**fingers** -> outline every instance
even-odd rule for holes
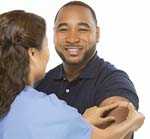
[[[102,118],[101,114],[102,116],[104,113],[105,112],[106,112],[113,109],[117,107],[117,104],[112,104],[108,106],[106,106],[102,108],[96,106],[89,108],[84,112],[83,117],[89,122],[94,125],[101,125],[101,123],[103,124],[107,123],[106,124],[108,123],[108,126],[111,122],[112,124],[115,120],[114,119],[114,117],[110,117]]]
[[[135,131],[141,127],[143,125],[144,121],[145,118],[143,114],[135,110],[134,106],[132,105],[134,104],[129,103],[128,107],[129,111],[128,118],[126,119],[133,121],[131,122],[132,124],[132,130]]]
[[[142,114],[138,112],[137,111],[136,115],[133,116],[132,119],[131,119],[127,121],[128,125],[128,127],[130,130],[130,132],[133,132],[137,130],[143,125],[144,121],[145,118],[144,118],[143,114]]]
[[[138,116],[136,120],[137,120],[135,128],[132,130],[136,131],[143,125],[145,118],[143,114],[142,113],[138,113]]]
[[[128,108],[129,112],[126,120],[122,123],[119,125],[123,128],[124,126],[124,129],[128,129],[128,131],[133,132],[140,128],[143,124],[144,123],[144,119],[145,119],[144,115],[138,112],[135,108],[132,103],[128,103]]]
[[[104,118],[100,118],[100,116],[97,120],[97,122],[96,120],[94,125],[98,127],[103,127],[108,126],[115,122],[115,118],[111,116]]]
[[[128,111],[128,115],[125,121],[120,124],[118,124],[118,127],[123,130],[126,131],[126,130],[132,132],[130,131],[134,131],[141,127],[144,121],[144,116],[136,111],[136,110],[133,105],[134,104],[132,104],[128,102],[122,102],[124,101],[120,102],[119,102],[111,104],[106,106],[100,107],[95,106],[90,108],[86,110],[83,116],[87,119],[87,121],[94,125],[111,125],[114,121],[115,123],[115,118],[113,117],[104,117],[110,112],[118,107],[123,107],[127,108],[129,112]]]
[[[128,110],[129,110],[127,119],[133,119],[131,118],[136,117],[137,114],[138,116],[138,113],[136,109],[135,108],[132,103],[129,103],[128,106]]]
[[[113,110],[119,106],[118,103],[114,103],[106,106],[100,107],[98,109],[100,113],[100,117],[105,117],[109,112]]]
[[[111,116],[101,119],[101,124],[110,123],[111,123],[115,122],[115,118]]]
[[[132,103],[128,103],[128,107],[129,111],[135,110],[135,108],[133,104]]]
[[[115,118],[113,117],[108,117],[106,118],[101,118],[101,122],[98,122],[94,125],[97,127],[101,129],[104,129],[108,127],[114,123],[115,122]]]

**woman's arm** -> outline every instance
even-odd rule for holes
[[[122,103],[121,105],[125,107],[128,107],[129,113],[127,119],[123,122],[119,124],[113,125],[105,129],[100,129],[94,126],[93,125],[92,131],[92,135],[91,139],[123,139],[127,134],[136,130],[141,127],[144,121],[144,116],[140,113],[138,113],[135,109],[132,104],[128,103]],[[105,108],[104,110],[108,109],[108,107],[103,107]],[[91,111],[88,111],[88,115],[90,112]],[[104,112],[103,110],[102,112]],[[111,106],[112,108],[112,105]]]

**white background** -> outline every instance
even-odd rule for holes
[[[140,99],[140,111],[144,114],[146,118],[144,126],[137,132],[135,134],[135,139],[150,139],[148,132],[150,128],[150,102],[149,97],[150,97],[149,93],[150,89],[150,73],[149,75],[150,68],[149,55],[150,51],[149,47],[150,47],[150,0],[82,0],[89,4],[95,11],[97,15],[98,23],[101,29],[100,41],[97,47],[98,52],[99,56],[112,63],[118,68],[122,69],[128,73],[131,79],[135,85],[138,95]],[[47,69],[48,70],[58,65],[61,61],[55,52],[53,41],[53,23],[54,17],[58,9],[64,4],[70,0],[0,0],[0,13],[11,10],[16,9],[22,9],[39,14],[45,18],[47,22],[47,26],[48,30],[47,32],[49,40],[50,56],[50,60]]]

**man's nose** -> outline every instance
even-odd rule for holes
[[[66,42],[69,43],[78,43],[80,39],[79,40],[79,36],[77,32],[75,31],[71,31],[67,34],[66,38]]]

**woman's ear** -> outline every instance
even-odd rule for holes
[[[96,41],[98,44],[100,37],[100,29],[97,25],[96,30]]]
[[[34,48],[29,48],[28,50],[28,54],[31,62],[37,60],[38,50]]]

